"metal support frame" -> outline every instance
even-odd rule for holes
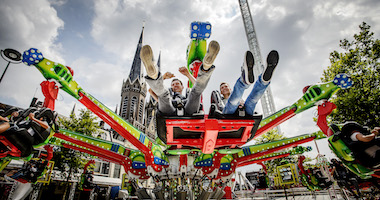
[[[239,0],[239,3],[242,17],[243,21],[250,50],[253,54],[257,67],[253,68],[256,75],[263,73],[264,69],[264,67],[262,63],[262,58],[260,49],[255,29],[252,17],[249,6],[247,0]],[[266,117],[275,112],[275,107],[272,94],[270,87],[271,86],[268,86],[261,99],[262,108],[263,108],[264,117]]]

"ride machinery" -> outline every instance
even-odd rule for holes
[[[341,88],[346,88],[351,86],[350,78],[346,75],[342,74],[336,76],[333,81],[314,85],[308,88],[302,97],[293,104],[263,119],[261,115],[252,116],[247,114],[223,115],[215,111],[217,106],[212,104],[209,115],[201,114],[190,116],[165,116],[157,115],[158,136],[156,140],[150,138],[118,115],[82,88],[74,79],[74,71],[69,67],[45,58],[38,49],[32,48],[23,53],[23,62],[27,65],[36,67],[47,80],[41,84],[45,99],[44,105],[54,111],[54,102],[60,89],[71,95],[99,117],[132,144],[136,148],[128,148],[119,144],[60,129],[52,129],[49,136],[45,137],[44,142],[73,149],[93,155],[105,160],[123,165],[128,177],[135,180],[145,180],[151,177],[155,180],[156,187],[154,191],[157,197],[169,188],[178,198],[186,194],[201,199],[211,195],[212,191],[225,189],[237,167],[287,156],[292,154],[280,151],[317,139],[325,137],[321,131],[263,144],[242,146],[294,116],[316,105],[323,106],[333,94]],[[191,40],[188,50],[188,65],[194,75],[206,52],[206,39],[210,37],[212,24],[194,21],[191,25]],[[212,182],[219,180],[219,184],[211,185],[206,189],[199,186],[205,178]],[[3,144],[13,144],[4,137],[0,139]],[[3,155],[15,156],[11,152],[4,149]],[[20,156],[28,156],[16,147],[11,148],[21,152]],[[227,192],[226,197],[231,197]]]

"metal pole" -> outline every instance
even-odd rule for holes
[[[286,189],[286,186],[284,186],[284,191],[286,199],[287,200],[288,200]]]
[[[0,84],[2,80],[10,64],[10,63],[9,61],[0,79]]]
[[[318,154],[320,154],[320,152],[318,146],[316,142],[316,140],[313,140],[317,149]]]

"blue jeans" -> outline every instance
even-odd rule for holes
[[[262,74],[260,74],[257,81],[255,83],[250,94],[246,100],[244,105],[246,113],[250,115],[253,115],[257,103],[264,93],[270,82],[263,82],[262,78]],[[242,79],[241,76],[236,82],[234,86],[233,90],[223,110],[223,114],[234,114],[240,104],[240,101],[243,95],[244,91],[244,90],[248,89],[250,85],[245,84]]]

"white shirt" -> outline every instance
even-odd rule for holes
[[[355,137],[359,134],[362,134],[359,132],[354,132],[350,137],[352,141],[360,141]]]

